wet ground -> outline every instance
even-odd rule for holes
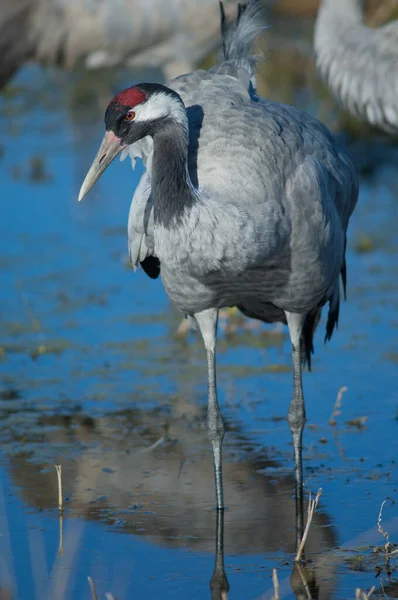
[[[102,135],[102,111],[112,93],[131,80],[160,79],[160,73],[136,73],[132,75],[76,77],[26,67],[3,95],[0,107],[1,157],[0,284],[0,599],[79,599],[92,597],[86,577],[92,577],[100,599],[109,591],[118,600],[157,598],[209,598],[216,546],[216,520],[212,460],[205,430],[206,400],[205,358],[201,342],[192,332],[184,340],[174,337],[181,317],[171,306],[159,281],[150,281],[141,270],[134,274],[127,262],[126,224],[129,205],[140,171],[115,163],[83,204],[76,203],[77,192]],[[398,501],[398,310],[398,213],[397,168],[381,160],[362,174],[360,199],[350,230],[348,249],[348,301],[342,305],[339,329],[329,345],[323,346],[324,325],[317,332],[313,372],[304,377],[308,421],[304,439],[305,492],[324,489],[310,532],[304,570],[294,571],[294,510],[291,439],[285,417],[291,393],[290,348],[286,330],[261,326],[248,330],[243,321],[220,332],[218,368],[221,405],[228,427],[225,454],[225,494],[227,506],[224,525],[225,570],[232,600],[272,598],[271,569],[278,568],[281,598],[355,598],[355,588],[375,588],[390,599],[398,596],[397,557],[386,570],[382,546],[386,540],[376,528],[380,505],[387,496]],[[381,522],[392,543],[398,542],[398,505],[386,502]],[[322,108],[322,96],[301,88],[290,100],[318,114]],[[64,512],[60,522],[55,464],[62,464]],[[225,598],[227,583],[222,574],[212,582],[213,598]],[[372,141],[359,145],[359,162],[375,151]],[[340,408],[334,411],[336,396],[345,385]],[[283,81],[271,93],[273,98],[284,91]]]

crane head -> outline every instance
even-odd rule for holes
[[[149,84],[145,83],[125,89],[113,98],[106,109],[105,118],[106,132],[99,149],[81,187],[78,200],[82,200],[114,159],[122,150],[149,135],[152,136],[170,119],[187,125],[187,119],[184,105],[178,94],[172,90],[160,84]]]

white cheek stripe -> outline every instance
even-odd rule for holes
[[[151,97],[145,102],[138,105],[132,109],[135,113],[135,118],[132,122],[138,122],[154,120],[168,116],[170,116],[174,119],[181,122],[186,122],[186,112],[184,107],[180,101],[172,96],[169,95],[162,92],[159,92]]]

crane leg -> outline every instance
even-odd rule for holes
[[[216,360],[215,356],[218,313],[218,309],[208,309],[194,315],[199,327],[204,343],[207,355],[208,375],[208,412],[207,417],[208,435],[212,444],[214,465],[216,491],[217,509],[224,509],[223,496],[222,465],[222,445],[225,433],[225,429],[218,403],[217,397],[216,378]]]
[[[303,476],[302,453],[302,437],[306,419],[304,398],[302,384],[302,364],[301,335],[306,315],[286,312],[287,321],[292,345],[293,381],[293,396],[289,407],[287,419],[289,424],[292,436],[294,451],[295,485],[296,519],[296,544],[298,549],[303,533]]]

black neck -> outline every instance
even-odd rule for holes
[[[184,125],[174,120],[168,120],[153,134],[154,150],[152,168],[152,194],[155,222],[168,227],[174,222],[178,222],[187,208],[191,207],[196,200],[195,191],[188,172],[187,165],[188,143],[188,131]]]

